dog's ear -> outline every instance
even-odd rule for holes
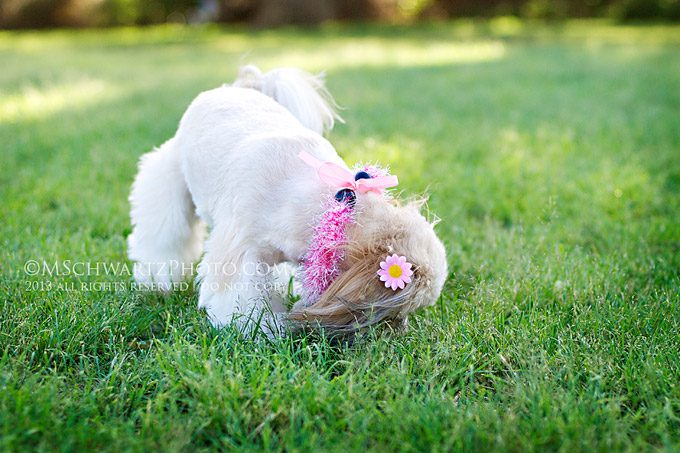
[[[413,281],[404,288],[396,291],[386,287],[377,274],[381,258],[388,255],[388,250],[379,250],[375,247],[365,247],[349,246],[347,251],[340,275],[322,295],[320,299],[311,306],[292,311],[289,315],[290,319],[313,326],[320,326],[332,334],[350,333],[367,326],[383,321],[392,321],[395,325],[400,323],[411,309],[411,305],[414,301],[413,295],[418,285],[418,268],[414,268]]]
[[[340,274],[316,303],[307,307],[295,307],[289,316],[292,321],[322,326],[327,331],[335,334],[350,333],[367,326],[383,321],[395,324],[417,308],[434,303],[439,296],[447,273],[447,266],[444,247],[434,233],[432,226],[419,212],[422,204],[418,198],[404,205],[398,200],[393,200],[369,194],[357,201],[357,222],[348,232],[349,242],[345,249],[345,257],[340,265]],[[394,254],[407,257],[412,266],[413,274],[410,281],[403,289],[391,290],[379,279],[380,262]]]

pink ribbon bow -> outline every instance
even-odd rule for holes
[[[338,165],[331,162],[322,162],[307,152],[303,151],[298,154],[299,158],[316,170],[320,179],[329,185],[334,187],[351,189],[360,193],[365,193],[369,192],[380,193],[386,188],[393,187],[398,185],[398,178],[393,175],[389,175],[373,177],[369,179],[360,179],[356,181],[352,172]]]

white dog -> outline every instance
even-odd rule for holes
[[[198,306],[206,310],[213,325],[222,327],[235,319],[242,326],[250,324],[243,320],[267,316],[266,284],[283,262],[301,264],[302,298],[284,318],[296,325],[310,323],[343,333],[380,321],[402,321],[411,310],[433,303],[439,296],[448,272],[444,248],[430,224],[419,212],[420,203],[401,204],[384,190],[396,184],[396,178],[375,167],[363,167],[354,175],[322,134],[339,119],[321,79],[294,69],[278,69],[263,75],[256,67],[246,66],[234,84],[203,92],[194,100],[182,118],[176,134],[159,148],[142,157],[130,197],[133,231],[128,240],[130,259],[135,261],[135,279],[143,285],[165,288],[192,275],[192,264],[204,253],[198,272],[200,286]],[[210,233],[204,242],[206,224]]]

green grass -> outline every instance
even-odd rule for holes
[[[552,27],[500,20],[413,27],[356,26],[255,32],[209,28],[159,28],[0,34],[0,241],[0,450],[186,450],[219,448],[351,451],[430,450],[679,450],[680,439],[680,28],[667,26],[618,27],[599,22],[572,22]],[[27,275],[26,260],[126,263],[125,236],[130,233],[127,196],[139,156],[172,135],[183,111],[197,93],[232,79],[243,62],[253,62],[266,69],[286,64],[327,71],[329,85],[348,120],[329,137],[348,162],[367,158],[391,164],[406,194],[430,192],[430,209],[442,219],[437,228],[447,247],[451,274],[439,303],[412,316],[410,330],[401,336],[380,329],[362,334],[353,345],[339,345],[313,335],[268,342],[249,342],[231,330],[214,331],[197,307],[193,289],[165,297],[131,291],[129,276]],[[119,282],[124,288],[95,288],[94,284]]]

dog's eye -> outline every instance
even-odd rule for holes
[[[371,179],[371,175],[364,171],[360,171],[355,174],[355,181],[357,181],[361,179]]]
[[[342,189],[335,194],[335,198],[337,201],[346,203],[353,207],[356,202],[356,196],[354,191],[350,189],[344,188],[346,189]]]

